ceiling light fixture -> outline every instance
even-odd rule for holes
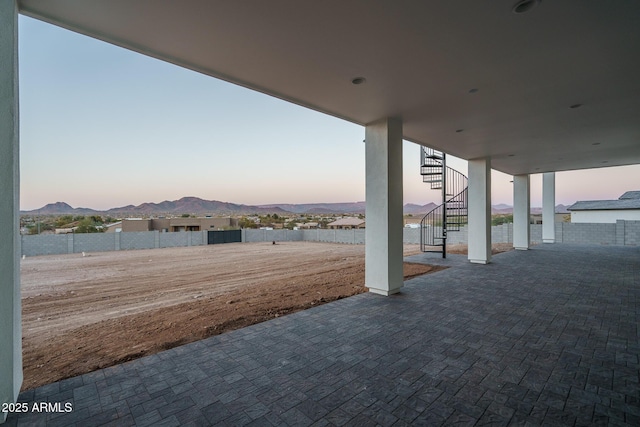
[[[473,88],[469,90],[469,93],[473,94],[478,92],[480,90],[476,88]]]
[[[512,10],[514,14],[522,14],[526,13],[530,11],[536,6],[540,3],[540,0],[522,0],[515,4]]]
[[[458,129],[454,132],[459,133],[460,133],[464,131],[464,129]]]
[[[591,144],[594,146],[596,146],[602,144],[600,142],[596,142]]]
[[[576,109],[581,107],[583,105],[581,104],[574,104],[568,107],[571,109]]]
[[[365,83],[366,81],[367,80],[363,77],[355,77],[357,78],[353,78],[351,82],[355,85],[359,85]]]
[[[513,157],[516,155],[512,154],[508,154],[508,157]]]

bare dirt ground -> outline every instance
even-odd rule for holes
[[[301,242],[282,242],[275,245],[268,243],[245,243],[164,249],[78,254],[33,257],[22,260],[24,389],[29,389],[65,378],[81,374],[320,304],[364,292],[364,246]],[[405,279],[442,268],[405,262]],[[406,245],[405,256],[419,252],[418,245]]]
[[[24,390],[109,366],[327,302],[364,292],[364,246],[307,242],[281,242],[275,245],[268,243],[245,243],[178,248],[113,252],[32,257],[22,260]],[[412,263],[404,263],[404,279],[440,270],[444,267]],[[419,245],[405,245],[404,255],[419,254]],[[466,246],[449,246],[448,253],[466,253]],[[494,253],[510,249],[509,245],[494,248]]]

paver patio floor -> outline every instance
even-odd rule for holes
[[[173,349],[161,353],[21,393],[19,401],[32,405],[39,402],[71,403],[73,412],[10,414],[6,425],[114,426],[243,425],[270,426],[389,425],[640,425],[640,330],[640,247],[538,245],[527,251],[513,251],[495,256],[490,265],[472,265],[461,256],[450,255],[445,261],[433,253],[408,257],[409,261],[447,264],[449,269],[407,281],[402,293],[391,297],[363,294]]]

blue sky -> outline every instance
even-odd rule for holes
[[[75,206],[102,209],[125,205],[176,199],[186,196],[248,204],[364,201],[364,128],[353,124],[53,26],[20,16],[21,210],[37,209],[48,203],[63,201]],[[630,176],[640,177],[640,165],[626,167],[559,173],[556,177],[556,203],[570,204],[578,200],[616,198],[625,191],[636,190]],[[439,193],[428,189],[419,176],[419,147],[405,141],[404,146],[404,203],[424,204],[438,199]],[[494,171],[492,190],[493,204],[512,203],[511,177]],[[541,176],[532,175],[532,206],[541,206]],[[451,158],[449,165],[466,173],[466,161]]]

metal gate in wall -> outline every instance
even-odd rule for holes
[[[207,243],[210,244],[231,243],[236,242],[241,242],[242,240],[241,230],[224,230],[220,231],[208,231],[208,239]]]

